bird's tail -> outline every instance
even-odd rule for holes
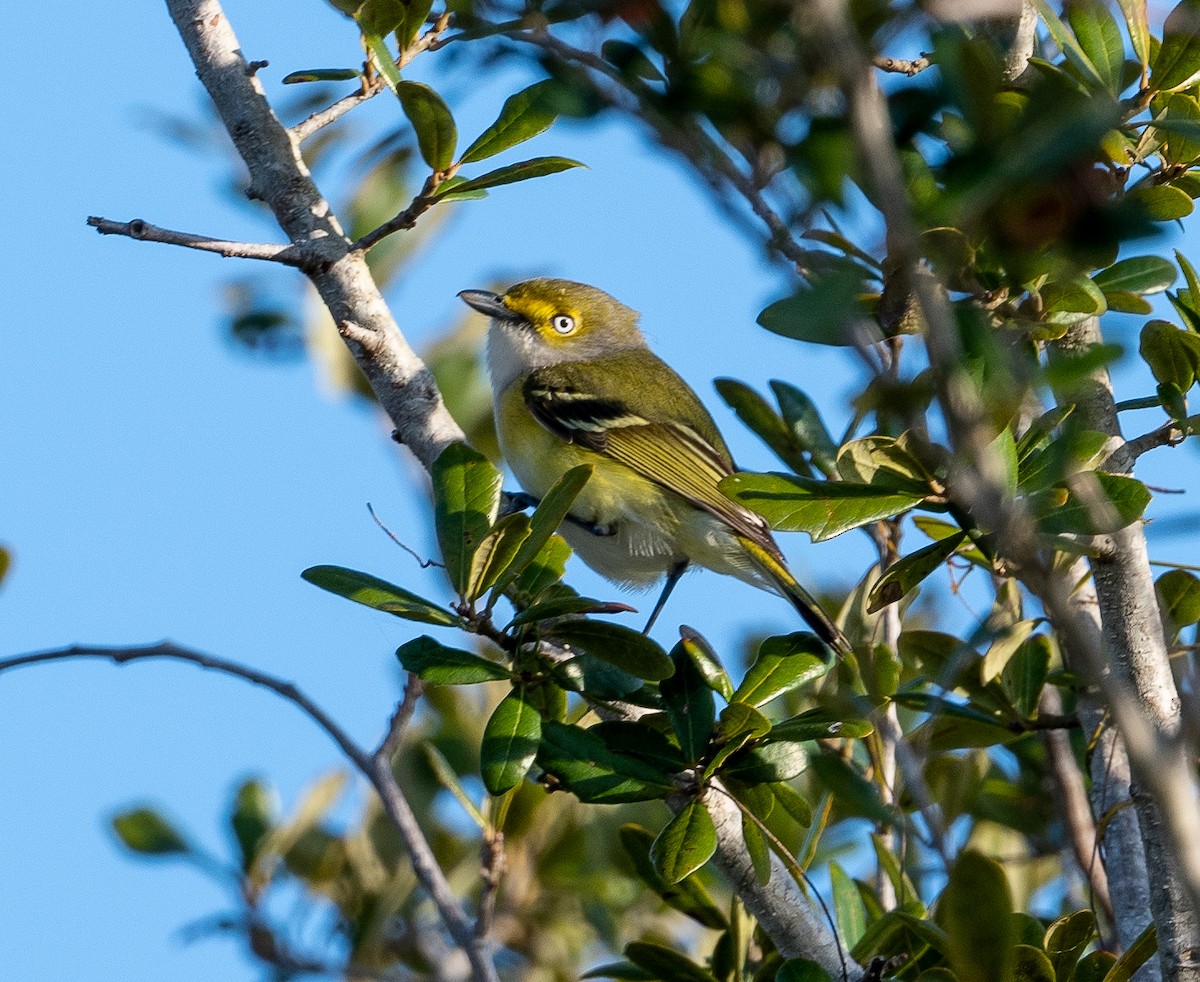
[[[751,540],[739,537],[755,564],[769,579],[781,595],[789,600],[809,627],[836,655],[843,656],[853,653],[850,642],[820,605],[803,587],[783,562],[769,551]]]

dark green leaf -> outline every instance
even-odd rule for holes
[[[461,622],[456,615],[408,591],[368,574],[336,566],[324,565],[303,570],[301,577],[323,589],[369,607],[407,619],[442,626],[458,626]]]
[[[477,138],[463,154],[459,161],[463,164],[478,161],[498,154],[543,132],[551,126],[558,114],[552,103],[546,98],[547,90],[556,87],[558,83],[552,80],[546,80],[534,84],[507,99],[497,120]]]
[[[972,850],[967,850],[960,854],[951,871],[949,881],[937,904],[937,922],[948,934],[951,966],[960,982],[1010,982],[1014,958],[1015,926],[1011,896],[1005,872],[996,862]],[[988,957],[979,957],[985,951]]]
[[[766,401],[753,389],[733,379],[719,377],[713,382],[722,399],[733,409],[739,420],[764,441],[771,450],[791,469],[802,475],[809,475],[811,470],[802,452],[803,448],[795,442],[784,421]]]
[[[1059,918],[1047,928],[1043,944],[1044,949],[1054,966],[1057,982],[1071,982],[1080,955],[1096,936],[1095,920],[1091,910],[1080,910]]]
[[[525,539],[507,571],[496,583],[494,596],[501,594],[511,581],[533,562],[568,514],[571,506],[591,476],[593,469],[590,464],[583,464],[570,469],[561,476],[544,496],[530,516],[530,535]]]
[[[671,820],[654,841],[650,854],[655,867],[667,883],[675,884],[700,869],[715,853],[717,842],[715,826],[707,810],[700,801],[693,799],[686,804]]]
[[[771,731],[770,740],[804,741],[835,738],[854,739],[861,739],[873,732],[873,725],[866,719],[841,719],[821,709],[813,709],[775,724]]]
[[[472,684],[510,678],[511,672],[501,665],[465,651],[447,647],[427,636],[421,636],[405,643],[397,651],[397,656],[404,668],[424,680],[435,684],[448,685]]]
[[[914,552],[893,564],[876,583],[871,592],[868,607],[868,613],[873,613],[892,603],[898,602],[921,582],[944,564],[966,538],[966,533],[960,531]]]
[[[1151,61],[1151,87],[1160,91],[1183,89],[1200,79],[1200,0],[1182,0],[1167,17],[1164,23],[1162,45]]]
[[[1149,64],[1151,48],[1146,0],[1117,0],[1123,12],[1134,52],[1140,63],[1143,67]]]
[[[273,795],[267,785],[257,780],[249,780],[242,783],[236,792],[230,822],[241,855],[243,872],[249,872],[257,856],[259,848],[267,834],[272,828],[276,819]]]
[[[683,624],[680,628],[682,650],[691,660],[695,668],[704,679],[708,686],[728,701],[732,698],[733,686],[715,651],[705,638],[693,629]]]
[[[715,735],[715,743],[718,748],[706,765],[704,775],[708,776],[717,772],[729,757],[740,750],[749,742],[766,735],[771,729],[771,722],[755,709],[744,703],[735,701],[728,704],[721,712]]]
[[[1109,311],[1142,315],[1147,315],[1153,312],[1153,305],[1141,296],[1133,293],[1115,290],[1105,290],[1105,296]]]
[[[1160,256],[1148,255],[1125,259],[1095,274],[1093,278],[1095,284],[1107,293],[1112,290],[1144,295],[1158,293],[1168,288],[1174,283],[1177,273],[1175,266],[1168,260]]]
[[[565,571],[566,563],[571,554],[571,549],[560,535],[553,535],[531,563],[518,577],[515,586],[517,601],[522,606],[527,606],[540,599],[550,600],[565,588],[559,585]]]
[[[759,790],[768,790],[775,801],[795,823],[804,828],[809,828],[813,822],[813,812],[812,807],[804,797],[790,785],[783,782],[768,784]]]
[[[860,816],[884,825],[893,825],[897,816],[881,800],[878,788],[850,767],[848,763],[840,758],[827,753],[813,754],[809,762],[823,786],[833,794],[838,807],[843,813]]]
[[[610,39],[603,42],[600,51],[604,59],[627,75],[631,74],[646,81],[659,82],[665,81],[661,73],[637,45],[617,39]]]
[[[801,390],[781,380],[771,380],[769,384],[777,399],[782,416],[796,443],[811,456],[815,465],[829,477],[836,473],[837,448],[812,400]]]
[[[1095,950],[1084,955],[1076,965],[1074,976],[1074,982],[1103,982],[1117,961],[1117,957],[1109,952],[1101,950]]]
[[[721,771],[722,775],[749,785],[771,784],[791,780],[804,772],[808,765],[808,755],[799,743],[786,741],[761,744],[738,752],[730,757]]]
[[[1200,372],[1200,336],[1181,330],[1174,325],[1162,320],[1150,320],[1142,329],[1139,341],[1139,353],[1149,366],[1157,382],[1176,385],[1182,392],[1188,392]]]
[[[1041,693],[1047,678],[1052,652],[1051,640],[1045,635],[1036,635],[1023,642],[1001,673],[1001,680],[1005,693],[1021,717],[1027,719],[1032,718],[1037,711]]]
[[[830,862],[829,867],[838,932],[848,947],[853,948],[864,934],[867,926],[867,912],[861,895],[856,884],[842,869],[836,862]]]
[[[658,975],[627,961],[607,963],[589,970],[580,976],[581,980],[600,979],[615,979],[624,982],[653,982],[658,979]]]
[[[712,974],[683,955],[671,948],[651,942],[633,942],[625,946],[624,954],[633,963],[651,973],[653,978],[666,982],[717,982]]]
[[[832,665],[831,656],[823,644],[813,635],[807,632],[797,632],[789,635],[768,638],[760,645],[756,658],[732,698],[753,707],[760,707],[780,696],[824,675]]]
[[[457,143],[457,131],[454,120],[449,108],[439,95],[429,86],[416,82],[402,81],[396,85],[396,93],[399,98],[403,109],[414,129],[422,157],[431,169],[438,172],[447,170],[453,162]]]
[[[856,266],[851,266],[818,280],[809,288],[771,304],[758,315],[757,322],[769,331],[793,339],[838,346],[848,346],[882,340],[879,330],[868,318],[858,298],[864,289],[864,273]]]
[[[431,467],[435,506],[435,525],[439,544],[451,583],[461,596],[468,587],[474,553],[495,522],[499,506],[502,477],[486,457],[463,443],[450,444]]]
[[[712,736],[715,719],[715,706],[713,692],[680,643],[673,649],[674,673],[660,683],[660,692],[664,706],[685,758],[691,763],[696,762],[704,752]]]
[[[720,485],[723,492],[765,517],[774,529],[782,531],[808,531],[815,541],[823,541],[849,530],[906,512],[924,500],[925,495],[883,490],[871,486],[843,481],[821,481],[780,474],[739,473],[724,479]]]
[[[530,536],[530,518],[519,512],[502,517],[480,542],[473,555],[464,598],[468,601],[474,601],[485,593],[502,577],[514,577],[519,570],[514,571],[515,561],[523,545]]]
[[[590,731],[603,739],[606,745],[613,751],[642,759],[665,772],[675,772],[683,770],[688,765],[679,748],[658,730],[644,723],[627,720],[606,720],[591,726]]]
[[[572,594],[558,596],[527,608],[514,617],[509,626],[513,627],[578,614],[610,614],[634,612],[635,609],[623,603],[602,601]]]
[[[639,877],[672,908],[678,910],[704,926],[716,930],[722,930],[728,927],[728,920],[696,876],[688,877],[676,884],[666,882],[655,867],[649,856],[653,838],[649,832],[637,825],[626,824],[619,830],[619,837]]]
[[[541,744],[537,756],[538,765],[585,803],[614,803],[658,799],[673,790],[669,777],[664,773],[637,759],[612,752],[600,737],[578,726],[547,720],[543,722]]]
[[[574,620],[555,625],[550,631],[552,636],[639,678],[656,681],[668,678],[676,668],[670,656],[653,640],[637,631],[617,624],[591,620]]]
[[[536,158],[499,168],[478,177],[469,179],[454,188],[456,194],[499,186],[549,175],[573,168],[586,166],[581,163],[567,158],[551,156]],[[439,193],[435,192],[435,197],[440,197]]]
[[[1057,14],[1045,0],[1034,0],[1034,4],[1055,43],[1066,57],[1069,63],[1077,69],[1091,90],[1102,91],[1106,88],[1105,80],[1087,55],[1075,36],[1059,18]]]
[[[113,829],[123,844],[133,852],[146,855],[178,855],[191,853],[193,849],[183,836],[158,812],[149,808],[140,808],[118,814],[112,818]]]
[[[1036,625],[1035,620],[1025,619],[1004,626],[996,631],[980,665],[980,681],[985,685],[998,676],[1019,648],[1031,634]]]
[[[1172,568],[1156,580],[1155,586],[1159,604],[1171,640],[1173,640],[1183,628],[1200,621],[1200,579],[1188,571]]]
[[[402,50],[408,48],[416,39],[427,19],[432,8],[432,0],[406,0],[403,20],[395,29],[395,36]]]
[[[448,179],[439,185],[436,195],[438,202],[448,203],[456,201],[481,200],[489,197],[486,190],[467,190],[463,191],[457,190],[466,182],[466,178],[457,175]]]
[[[533,764],[541,738],[542,720],[536,709],[528,703],[522,690],[514,690],[500,702],[484,729],[481,748],[481,774],[485,786],[492,795],[502,795],[521,782]]]
[[[1040,948],[1025,944],[1017,944],[1014,949],[1014,957],[1012,982],[1056,982],[1053,965],[1047,956]]]
[[[364,0],[357,8],[353,15],[365,34],[382,37],[392,33],[405,20],[405,0]]]
[[[775,975],[775,982],[830,982],[830,974],[811,960],[800,958],[790,958],[781,965]]]
[[[281,80],[282,84],[292,84],[325,81],[342,81],[360,78],[360,71],[355,69],[310,69],[291,72]]]
[[[1028,496],[1030,508],[1038,523],[1039,530],[1047,534],[1072,533],[1086,535],[1106,534],[1120,530],[1140,518],[1152,497],[1145,485],[1134,478],[1101,472],[1079,474],[1072,483],[1079,486],[1068,494],[1058,488]]]
[[[1087,277],[1082,276],[1072,280],[1047,284],[1041,291],[1044,321],[1051,324],[1062,325],[1074,324],[1087,317],[1103,314],[1107,308],[1104,295],[1100,288]]]
[[[762,886],[769,881],[771,873],[770,852],[765,838],[759,826],[752,818],[753,809],[750,814],[742,813],[741,820],[741,828],[744,847],[754,869],[756,882]]]

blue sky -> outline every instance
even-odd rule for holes
[[[195,114],[201,93],[181,44],[161,4],[92,5],[72,0],[56,7],[55,21],[69,26],[71,65],[56,66],[35,4],[10,11],[8,80],[3,167],[11,202],[4,254],[6,323],[0,334],[0,457],[7,471],[0,503],[0,539],[14,551],[14,568],[0,590],[0,656],[73,643],[136,644],[168,638],[293,679],[365,743],[376,739],[398,692],[394,647],[414,633],[400,622],[323,594],[299,579],[300,569],[323,561],[353,566],[445,598],[435,571],[423,573],[370,522],[365,503],[420,552],[431,552],[421,472],[389,441],[382,421],[324,392],[307,363],[267,364],[235,352],[221,334],[220,288],[230,277],[266,271],[285,289],[295,274],[173,248],[99,236],[84,225],[90,213],[233,238],[278,238],[222,197],[226,163],[170,144],[146,122],[151,113]],[[0,960],[5,976],[27,980],[249,980],[257,974],[229,940],[182,944],[177,929],[225,904],[215,888],[184,866],[133,862],[115,848],[105,821],[121,806],[153,801],[209,847],[225,852],[220,817],[235,781],[251,772],[268,776],[289,803],[308,782],[342,762],[326,738],[282,701],[242,684],[182,665],[71,662],[0,676],[0,839],[7,853],[0,881]],[[732,419],[710,388],[711,377],[732,374],[760,388],[779,376],[808,389],[839,433],[859,370],[852,355],[783,341],[754,327],[756,312],[783,291],[783,280],[666,154],[612,122],[595,130],[560,124],[533,144],[534,153],[576,156],[591,168],[505,189],[460,209],[387,296],[405,333],[420,348],[460,311],[456,293],[512,270],[588,280],[640,310],[653,346],[694,384],[721,424],[744,468],[769,469],[772,457]],[[248,57],[272,62],[261,74],[270,94],[291,69],[357,63],[354,31],[320,3],[230,0],[226,6]],[[656,634],[669,643],[672,623],[689,622],[728,651],[747,630],[793,630],[789,607],[736,581],[701,572],[685,578]],[[791,536],[783,545],[803,578],[847,585],[870,560],[865,536],[828,546]],[[494,118],[512,78],[438,78],[418,65],[413,74],[440,85],[468,138]],[[1177,449],[1147,469],[1147,480],[1173,488],[1195,483],[1195,452]],[[1194,560],[1185,541],[1154,537],[1162,558]],[[592,595],[619,596],[584,570],[574,580]],[[1188,504],[1160,497],[1153,514],[1187,513]],[[1133,375],[1127,397],[1150,391],[1145,375]],[[381,97],[371,113],[399,113]]]

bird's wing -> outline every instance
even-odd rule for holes
[[[719,481],[735,472],[735,467],[709,416],[681,379],[685,405],[674,404],[667,416],[660,395],[643,386],[619,397],[614,396],[610,372],[591,363],[568,363],[537,370],[526,379],[522,390],[526,404],[539,423],[564,440],[586,448],[618,462],[717,517],[776,557],[780,555],[765,520],[725,496],[718,488]]]

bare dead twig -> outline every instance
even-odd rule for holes
[[[930,67],[931,63],[930,58],[924,54],[914,60],[897,59],[880,55],[874,56],[872,60],[874,66],[885,72],[898,73],[912,77]]]
[[[418,701],[424,690],[424,683],[418,676],[410,672],[407,677],[403,695],[391,717],[386,734],[372,756],[378,764],[389,766],[402,740],[404,731],[414,712]]]
[[[88,216],[87,225],[96,228],[101,235],[118,235],[144,241],[174,245],[218,254],[228,258],[243,258],[275,262],[298,268],[306,268],[315,261],[319,261],[312,250],[291,244],[252,243],[218,239],[159,227],[140,219],[120,222],[97,216]]]
[[[503,832],[495,827],[485,830],[481,847],[482,861],[480,873],[483,885],[479,903],[475,929],[477,938],[484,939],[490,933],[494,918],[499,888],[506,866],[505,839]]]

